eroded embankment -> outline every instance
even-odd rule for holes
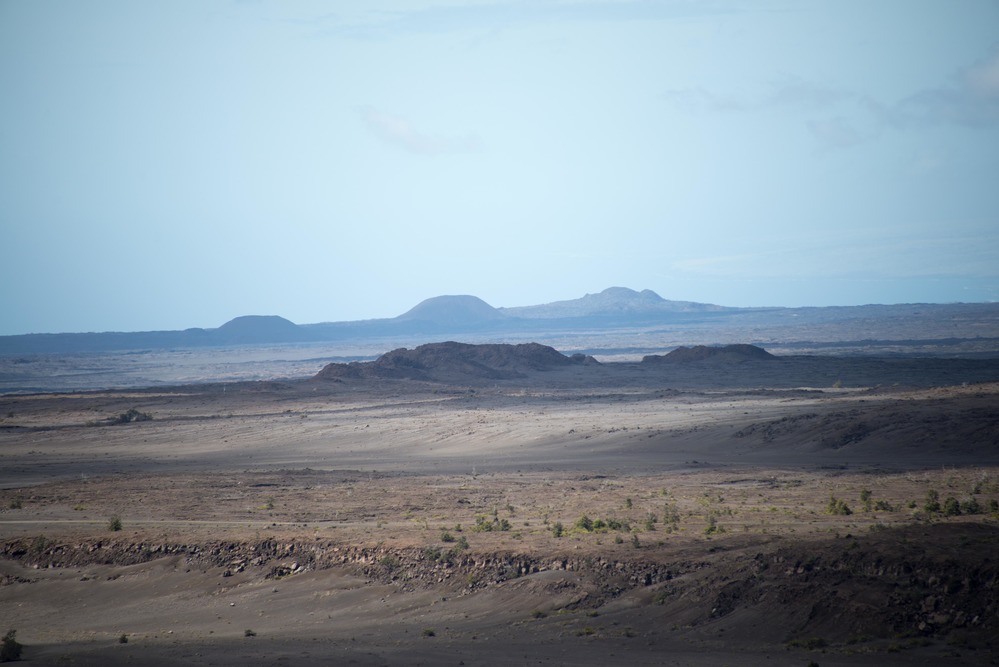
[[[568,571],[585,583],[586,593],[575,598],[574,606],[596,608],[625,593],[639,590],[648,604],[641,613],[654,623],[694,627],[708,623],[739,624],[748,618],[765,619],[775,639],[782,641],[819,637],[832,642],[853,642],[859,639],[967,635],[989,643],[999,628],[999,527],[991,523],[964,522],[910,526],[818,541],[787,541],[729,549],[725,539],[713,540],[696,559],[655,548],[636,549],[634,557],[616,560],[592,555],[486,553],[437,547],[411,548],[363,547],[317,539],[214,541],[192,544],[111,538],[49,543],[42,538],[13,540],[0,544],[0,556],[31,568],[69,568],[96,564],[126,566],[168,557],[181,557],[190,569],[216,569],[224,577],[246,571],[264,578],[282,578],[306,571],[340,568],[405,589],[441,587],[466,593],[544,571]],[[31,578],[10,576],[0,584],[30,584]]]

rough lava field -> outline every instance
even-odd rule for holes
[[[565,356],[546,346],[437,343],[388,352],[372,361],[335,361],[295,379],[0,396],[0,631],[15,629],[29,664],[108,665],[360,664],[913,665],[995,665],[999,605],[999,359],[772,355],[756,346],[693,347],[629,362],[601,363],[586,354]]]

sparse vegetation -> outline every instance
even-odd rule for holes
[[[794,639],[787,642],[786,645],[789,648],[802,648],[808,650],[816,650],[828,647],[828,641],[820,637],[813,637],[811,638]]]
[[[10,662],[20,660],[23,649],[23,645],[16,640],[16,630],[10,628],[0,641],[0,662]]]
[[[863,507],[863,512],[868,512],[872,511],[873,506],[872,493],[869,489],[862,489],[860,496]]]
[[[86,422],[88,426],[103,426],[127,424],[134,422],[140,422],[149,421],[153,419],[152,415],[140,411],[134,408],[132,408],[118,415],[101,420],[95,420]]]
[[[122,530],[122,521],[119,515],[113,515],[109,520],[108,525],[108,529],[113,532],[117,532]]]
[[[845,516],[851,515],[853,512],[843,499],[838,499],[834,496],[830,496],[830,499],[827,505],[827,513],[832,515]]]
[[[251,629],[247,629],[245,630],[244,631],[244,637],[255,637],[257,633],[253,630]]]
[[[929,513],[936,513],[941,511],[941,506],[939,500],[939,493],[935,490],[929,490],[927,493],[924,505],[924,510]]]
[[[512,528],[510,523],[506,518],[501,519],[494,515],[491,519],[486,516],[480,515],[476,517],[476,522],[473,528],[473,532],[479,532],[508,531]]]

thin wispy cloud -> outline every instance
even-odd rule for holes
[[[988,56],[976,62],[959,73],[952,81],[938,87],[920,91],[903,100],[891,113],[891,120],[897,125],[920,124],[951,124],[977,128],[999,125],[999,44]]]
[[[428,134],[418,129],[406,118],[380,111],[371,107],[366,107],[360,110],[362,119],[370,131],[387,143],[414,154],[431,156],[438,155],[475,153],[482,149],[481,141],[474,135],[459,137],[449,137]]]
[[[841,149],[853,147],[878,137],[885,128],[901,130],[922,125],[949,125],[977,129],[999,126],[999,45],[985,57],[957,73],[951,80],[936,86],[916,91],[896,103],[887,103],[869,94],[795,77],[775,82],[771,90],[753,99],[746,99],[700,88],[666,90],[661,97],[674,107],[688,112],[727,113],[764,113],[782,109],[796,109],[809,114],[803,124],[820,149]]]
[[[820,147],[829,149],[848,148],[859,144],[869,139],[872,135],[866,135],[856,128],[844,117],[839,116],[828,119],[806,121],[806,127]]]

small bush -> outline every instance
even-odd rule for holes
[[[608,529],[618,531],[630,531],[630,526],[628,522],[612,518],[606,520],[607,525]]]
[[[548,615],[543,611],[535,609],[531,613],[532,618],[537,619],[542,619],[546,617]]]
[[[9,505],[10,509],[20,509],[23,507],[23,503],[22,499],[18,498],[19,499],[12,500]]]
[[[786,645],[790,648],[803,648],[809,650],[815,650],[824,648],[828,646],[828,642],[824,639],[820,637],[814,637],[810,638],[789,640]]]
[[[501,519],[494,515],[491,520],[487,517],[481,515],[476,518],[476,523],[472,530],[476,532],[510,531],[511,525],[507,519]]]
[[[927,492],[926,500],[924,504],[924,511],[931,513],[941,512],[941,506],[939,500],[939,493],[935,490],[931,490]]]
[[[107,420],[110,425],[124,424],[134,422],[149,421],[153,419],[150,414],[141,412],[134,408],[132,408],[127,411]]]
[[[0,662],[8,662],[20,660],[21,654],[23,649],[23,645],[16,641],[16,630],[10,629],[0,641]]]
[[[441,541],[447,543],[452,543],[456,541],[456,538],[448,531],[444,531],[441,535]]]
[[[561,538],[564,534],[564,525],[560,522],[555,522],[551,527],[552,535],[556,538]]]
[[[960,504],[961,514],[972,515],[982,514],[983,509],[975,498],[971,498],[971,499]]]
[[[427,637],[435,637],[436,635],[435,630],[431,628],[424,628],[422,631],[422,636]]]
[[[121,644],[125,644],[129,642],[127,634],[122,633],[117,641]]]
[[[256,632],[251,629],[247,629],[245,630],[244,631],[244,637],[254,637],[256,636]]]
[[[943,512],[945,516],[957,516],[961,514],[960,502],[955,497],[949,497],[944,501],[943,508]]]
[[[122,523],[121,518],[117,515],[115,515],[110,518],[108,526],[109,530],[113,532],[117,532],[122,530]]]
[[[834,515],[847,516],[852,514],[852,511],[844,500],[838,499],[834,496],[830,496],[830,499],[827,505],[827,513]]]
[[[864,512],[870,512],[873,504],[872,499],[872,492],[868,489],[862,489],[860,496],[863,506]]]
[[[588,516],[584,514],[577,520],[574,527],[579,530],[586,532],[591,532],[594,526],[593,522]]]

